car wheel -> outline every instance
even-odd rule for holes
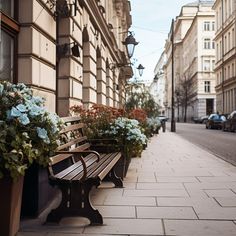
[[[210,125],[209,124],[208,129],[212,129],[212,126]]]
[[[206,129],[208,129],[208,126],[206,124]]]
[[[230,126],[230,131],[233,132],[234,132],[234,130],[233,126]]]

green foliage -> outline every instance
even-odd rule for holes
[[[32,90],[28,88],[23,84],[12,84],[2,81],[4,82],[0,82],[0,161],[0,179],[4,176],[11,176],[14,180],[21,175],[24,175],[26,169],[34,162],[44,166],[48,164],[50,155],[51,157],[58,145],[59,132],[62,127],[62,122],[56,114],[50,113],[44,108],[44,100],[40,97],[33,96]]]
[[[144,145],[147,145],[147,138],[142,129],[139,122],[136,120],[123,117],[119,117],[113,122],[112,122],[109,128],[109,129],[103,131],[104,135],[118,140],[120,146],[121,146],[126,157],[129,158],[133,156],[140,156]]]
[[[131,111],[129,110],[140,108],[144,110],[149,118],[158,116],[159,112],[159,106],[155,101],[151,94],[148,92],[141,92],[143,93],[135,92],[131,92],[125,106],[128,111]]]

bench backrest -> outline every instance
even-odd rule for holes
[[[82,151],[86,150],[90,148],[90,144],[87,140],[87,138],[84,134],[83,130],[84,128],[84,124],[80,122],[80,118],[78,117],[66,117],[62,118],[65,123],[65,127],[61,130],[60,135],[60,139],[61,145],[57,148],[58,154],[52,157],[50,157],[49,169],[49,173],[53,176],[56,172],[60,171],[66,166],[68,166],[76,162],[71,154],[61,154],[58,152],[63,151]],[[55,169],[54,166],[57,166],[55,165],[60,166]]]

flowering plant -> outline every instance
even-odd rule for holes
[[[161,126],[161,123],[158,117],[153,117],[151,118],[147,118],[146,127],[146,132],[148,136],[153,136],[153,135],[158,133]]]
[[[147,144],[147,138],[140,128],[139,123],[137,120],[123,117],[118,117],[110,126],[110,128],[103,133],[108,136],[117,138],[125,153],[127,157],[130,157],[134,155],[140,155],[143,149],[143,146]]]
[[[14,180],[21,175],[24,175],[26,169],[34,162],[45,166],[49,161],[49,156],[51,156],[58,145],[59,132],[62,127],[62,121],[56,114],[47,112],[44,106],[44,100],[40,97],[33,96],[32,90],[23,84],[13,84],[4,81],[0,83],[0,131],[1,129],[0,138],[0,179],[4,176],[11,176]]]
[[[116,118],[121,116],[124,114],[124,110],[106,106],[104,105],[95,104],[89,109],[85,109],[84,107],[76,105],[70,108],[73,114],[78,115],[80,116],[81,120],[86,126],[85,132],[86,136],[90,139],[97,138],[102,138],[104,134],[103,131],[109,129],[110,125]]]

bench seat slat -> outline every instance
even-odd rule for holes
[[[83,175],[83,166],[81,162],[82,161],[77,161],[77,162],[70,166],[65,169],[59,173],[54,176],[55,178],[62,179],[68,179],[68,180],[71,178],[66,178],[66,176],[70,174],[72,172],[76,170],[77,172],[81,173],[81,179]],[[90,154],[85,157],[87,158],[83,158],[86,164],[86,166],[89,165],[91,165],[92,162],[94,162],[94,156],[96,155],[92,154]],[[72,156],[71,153],[70,156]]]
[[[107,154],[103,154],[103,159],[102,157],[98,164],[97,165],[87,173],[87,177],[90,178],[96,176],[96,173],[95,172],[102,166],[107,164],[105,163],[109,163],[110,159],[111,157],[112,159],[113,154],[111,153]]]
[[[66,179],[65,177],[69,175],[71,173],[76,170],[76,171],[80,173],[81,172],[83,172],[83,167],[81,162],[79,161],[75,163],[69,167],[60,172],[54,176],[55,178],[60,179]]]
[[[83,168],[78,168],[80,169],[75,169],[69,173],[65,176],[62,178],[65,180],[81,180],[83,173]],[[91,158],[88,159],[90,160],[85,160],[86,166],[87,172],[88,170],[88,168],[94,164],[96,162],[97,158],[94,154],[91,154]]]
[[[106,175],[113,167],[118,160],[120,159],[121,155],[120,153],[112,153],[106,157],[103,162],[99,163],[99,167],[98,165],[92,174],[88,173],[87,177],[95,177],[100,176],[98,177],[102,180]]]
[[[93,171],[97,164],[97,162],[94,162],[94,164],[93,162],[91,166],[91,164],[87,166],[87,179],[89,178],[88,173],[91,173],[89,172]],[[78,174],[75,178],[72,179],[75,180],[80,180],[82,176],[82,173]],[[103,156],[106,154],[101,154],[101,159],[103,159]],[[85,164],[87,165],[87,163]],[[100,161],[99,162],[100,164]]]
[[[98,175],[101,180],[104,179],[104,178],[114,166],[118,161],[120,159],[121,155],[117,155],[111,159],[109,160],[111,160],[106,167],[107,168],[103,168]]]

